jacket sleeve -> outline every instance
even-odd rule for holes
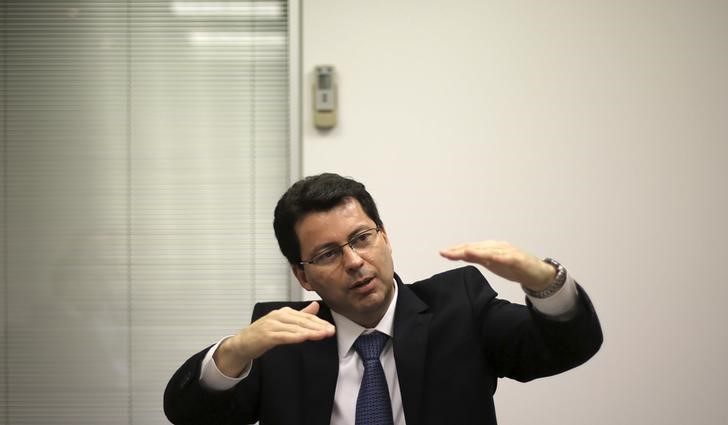
[[[222,391],[208,390],[201,385],[199,377],[202,360],[210,347],[190,357],[177,371],[170,380],[164,393],[164,410],[167,417],[174,425],[195,425],[208,424],[212,425],[243,424],[255,423],[257,419],[258,392],[256,388],[258,379],[255,362],[248,377],[230,390]]]
[[[496,298],[496,294],[479,271],[473,267],[465,272],[466,287],[470,293],[471,305],[477,326],[479,326],[485,353],[499,377],[507,377],[523,382],[542,377],[549,376],[571,369],[585,362],[599,350],[603,340],[602,330],[592,303],[583,288],[577,285],[579,293],[577,313],[568,321],[553,320],[535,310],[529,302],[524,306]]]
[[[164,410],[168,419],[175,425],[228,425],[251,424],[257,422],[259,418],[260,394],[260,371],[258,361],[254,360],[249,375],[231,389],[224,391],[209,390],[201,385],[200,381],[201,363],[211,346],[189,358],[174,374],[170,380],[164,392]],[[272,309],[280,306],[273,303],[259,303],[254,307],[252,321],[256,320]]]

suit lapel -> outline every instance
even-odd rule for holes
[[[310,341],[302,344],[303,380],[302,384],[304,417],[303,423],[307,425],[322,425],[329,424],[333,407],[333,403],[338,375],[338,352],[336,338],[332,337],[319,341]],[[321,310],[318,315],[323,319],[333,323],[333,319],[329,309],[321,302]]]
[[[429,324],[433,314],[427,312],[428,306],[413,293],[395,273],[399,293],[395,314],[393,347],[406,421],[408,425],[415,425],[421,423],[421,414],[425,366]],[[309,425],[329,424],[333,407],[333,403],[338,375],[338,351],[336,338],[330,338],[320,341],[312,341],[302,344],[303,379],[302,386],[304,406],[304,424]],[[321,310],[318,315],[325,320],[334,323],[329,309],[321,302]]]
[[[394,353],[406,422],[410,425],[421,424],[422,399],[429,324],[433,314],[427,312],[428,306],[421,300],[405,285],[395,273],[395,278],[398,285],[398,297],[394,321]]]

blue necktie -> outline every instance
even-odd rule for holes
[[[355,349],[364,363],[364,372],[357,400],[355,425],[393,425],[393,419],[392,410],[387,383],[382,366],[379,360],[381,352],[389,337],[385,334],[376,331],[369,334],[359,336],[355,343]]]

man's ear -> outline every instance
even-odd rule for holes
[[[291,269],[294,275],[297,279],[300,285],[305,289],[309,291],[313,291],[313,290],[307,279],[304,269],[298,265],[291,265]]]

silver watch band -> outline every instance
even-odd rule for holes
[[[548,287],[540,291],[533,291],[527,288],[523,287],[523,289],[529,296],[542,299],[551,296],[564,286],[566,279],[566,268],[553,258],[547,257],[543,261],[553,266],[556,270],[556,274],[553,280]]]

